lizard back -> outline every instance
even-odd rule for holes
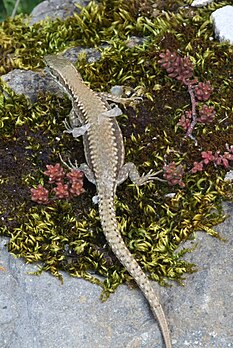
[[[124,150],[123,139],[121,131],[115,117],[101,116],[108,111],[108,108],[99,95],[89,88],[83,81],[81,76],[72,64],[61,56],[56,56],[50,55],[45,57],[45,60],[49,66],[49,71],[63,89],[67,92],[72,101],[74,109],[78,116],[79,121],[82,125],[87,124],[91,125],[83,136],[84,150],[88,166],[93,170],[97,186],[107,183],[110,190],[110,183],[111,181],[115,191],[115,185],[119,169],[124,165]]]

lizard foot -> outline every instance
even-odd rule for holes
[[[102,121],[100,120],[106,117],[116,117],[120,115],[122,115],[122,111],[115,103],[109,105],[110,108],[106,111],[102,113],[98,116],[98,121]]]
[[[90,127],[90,124],[88,123],[83,125],[79,127],[71,127],[66,119],[64,122],[63,120],[63,122],[65,126],[66,130],[64,130],[64,133],[69,133],[69,134],[71,133],[72,134],[74,138],[76,138],[80,136],[83,136],[87,131]]]
[[[163,171],[161,170],[157,172],[153,172],[152,168],[147,174],[143,173],[138,179],[136,183],[139,187],[140,186],[153,181],[156,180],[163,182],[166,182],[166,180],[159,178],[157,175],[161,173]]]
[[[68,163],[64,161],[61,155],[59,154],[60,159],[63,164],[71,170],[77,170],[82,171],[88,180],[95,185],[96,185],[95,177],[92,171],[86,163],[81,163],[83,164],[78,165],[77,161],[75,160],[74,164],[72,163],[70,159],[68,159]]]
[[[59,153],[59,157],[63,165],[65,165],[68,169],[73,170],[80,170],[76,160],[75,161],[74,165],[69,158],[68,161],[68,163],[64,161],[61,155]]]
[[[162,170],[161,170],[157,172],[153,172],[153,170],[150,170],[146,175],[145,173],[140,176],[136,166],[132,162],[128,162],[120,169],[117,180],[117,185],[118,185],[125,181],[129,175],[132,182],[137,185],[140,186],[152,181],[157,180],[163,182],[167,181],[156,176],[164,171]]]
[[[99,93],[100,96],[104,103],[105,101],[106,105],[108,105],[107,101],[111,101],[113,102],[122,104],[125,108],[128,105],[135,104],[138,102],[143,100],[144,99],[136,94],[138,92],[134,92],[131,96],[122,97],[123,94],[127,94],[128,93],[124,93],[124,88],[121,86],[115,86],[111,88],[111,93],[105,93],[103,92]]]

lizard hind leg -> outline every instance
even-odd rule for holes
[[[82,171],[88,180],[89,181],[95,185],[96,185],[96,182],[95,177],[92,171],[86,163],[81,163],[83,164],[78,165],[77,161],[75,160],[74,164],[72,163],[70,159],[68,159],[68,162],[65,162],[62,157],[63,156],[59,155],[61,161],[68,169],[73,170],[77,170]]]
[[[68,116],[69,122],[67,120],[63,121],[64,124],[66,128],[67,129],[72,127],[72,128],[81,126],[81,122],[80,122],[78,114],[75,110],[73,106]]]
[[[149,182],[156,180],[163,182],[166,181],[156,176],[162,172],[162,170],[161,170],[157,172],[153,172],[153,170],[150,170],[147,174],[143,173],[140,177],[140,175],[137,168],[135,164],[131,162],[128,162],[120,169],[117,182],[117,186],[123,182],[129,177],[133,183],[139,186],[143,185]]]

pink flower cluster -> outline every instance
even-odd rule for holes
[[[216,111],[215,111],[213,106],[208,106],[204,104],[200,110],[199,108],[199,117],[197,118],[197,122],[201,123],[205,123],[206,124],[212,122],[216,114]]]
[[[194,89],[196,98],[200,101],[207,101],[210,97],[210,96],[213,91],[213,89],[210,84],[210,81],[205,82],[207,83],[199,82],[198,84]]]
[[[169,185],[174,185],[178,184],[181,187],[185,187],[185,183],[182,180],[182,179],[184,175],[184,170],[181,164],[177,166],[174,161],[166,165],[163,166],[164,174],[163,173],[164,178],[168,181]]]
[[[49,183],[61,182],[64,178],[65,176],[65,172],[63,168],[61,167],[60,163],[56,163],[55,165],[46,165],[47,170],[43,174],[49,177]]]
[[[192,169],[191,168],[192,173],[195,173],[203,170],[203,165],[206,165],[210,163],[210,162],[214,163],[214,165],[218,166],[220,165],[226,167],[224,168],[228,168],[229,166],[229,161],[233,161],[233,146],[227,146],[227,150],[229,150],[223,153],[225,154],[221,154],[219,150],[214,153],[211,151],[201,152],[202,160],[203,161],[198,162],[194,162],[194,165]]]
[[[192,112],[189,110],[184,112],[186,113],[182,115],[178,122],[178,126],[179,124],[184,130],[188,130],[191,124],[192,118]]]
[[[48,199],[49,193],[50,192],[46,189],[40,184],[39,184],[36,189],[32,188],[30,189],[31,193],[31,200],[36,202],[40,204],[43,204],[47,205],[49,202],[49,197]]]
[[[176,52],[172,52],[168,49],[164,52],[166,53],[162,53],[158,56],[161,58],[158,62],[162,67],[166,69],[168,76],[176,79],[182,82],[186,86],[187,86],[191,101],[192,109],[185,112],[181,117],[178,123],[183,129],[187,131],[186,136],[192,137],[191,135],[194,128],[197,123],[202,123],[207,124],[213,121],[216,114],[213,106],[203,105],[198,111],[199,117],[197,116],[197,112],[196,107],[199,102],[208,100],[213,90],[211,86],[210,81],[205,82],[200,82],[196,79],[189,79],[193,77],[194,67],[189,57],[180,57]]]
[[[56,186],[49,189],[51,190],[46,189],[43,185],[39,184],[36,189],[32,188],[30,189],[31,193],[31,199],[37,203],[46,205],[50,203],[54,198],[59,199],[66,199],[77,196],[84,192],[83,183],[83,176],[84,176],[83,172],[78,170],[73,169],[69,172],[67,174],[61,166],[59,162],[54,165],[46,165],[47,170],[44,173],[44,175],[48,176],[48,180],[49,184],[53,184]]]
[[[196,117],[196,123],[202,123],[207,124],[212,122],[213,121],[216,114],[216,111],[215,111],[213,106],[207,106],[205,103],[199,110],[199,117]],[[190,110],[188,110],[182,115],[178,122],[178,126],[179,125],[185,130],[186,130],[190,129],[191,123],[193,119],[192,111]]]
[[[161,59],[157,62],[164,68],[165,68],[167,72],[169,77],[174,78],[178,80],[183,82],[192,77],[194,68],[192,63],[189,58],[190,57],[180,57],[176,52],[172,52],[168,49],[166,49],[165,53],[160,53],[159,56]]]

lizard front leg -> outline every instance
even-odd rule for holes
[[[87,131],[90,127],[90,124],[88,123],[83,125],[79,127],[73,127],[72,124],[71,126],[67,120],[63,121],[63,122],[65,126],[66,130],[64,130],[64,133],[68,133],[73,135],[74,138],[76,138],[80,136],[83,136]]]
[[[108,105],[108,110],[98,115],[98,124],[101,124],[101,120],[102,121],[107,117],[116,117],[120,115],[122,115],[122,110],[115,104],[112,104]]]
[[[125,108],[128,104],[129,106],[132,102],[134,105],[134,103],[142,100],[143,98],[135,94],[137,93],[135,91],[131,96],[127,97],[122,97],[122,96],[124,93],[124,88],[121,86],[115,86],[111,88],[111,93],[102,92],[98,93],[102,100],[107,106],[109,100],[113,102],[122,104]]]

